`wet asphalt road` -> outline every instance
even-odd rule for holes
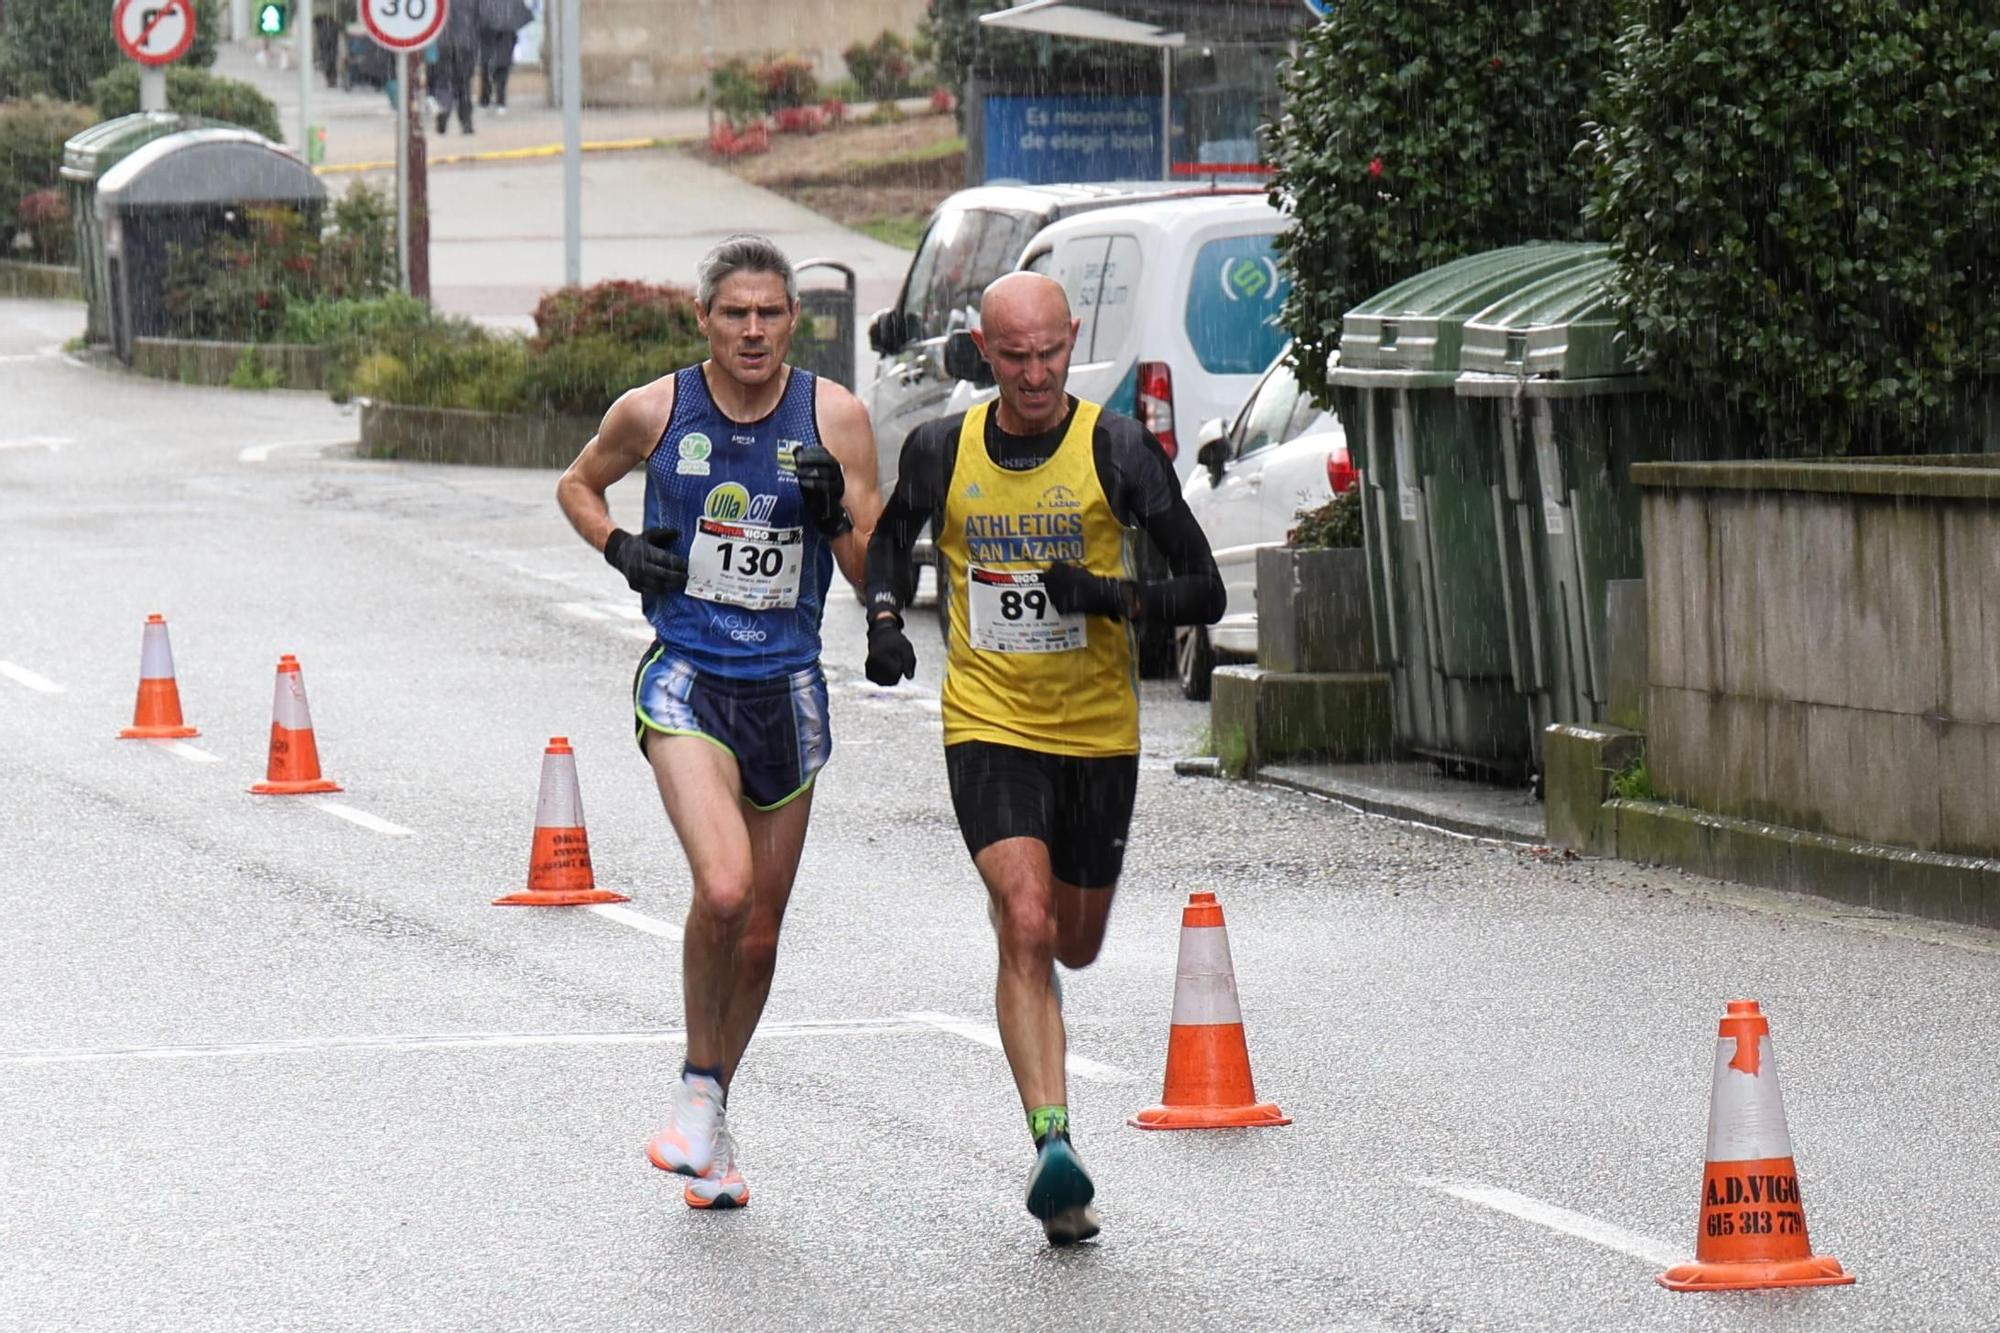
[[[1999,1325],[2000,1133],[1990,1112],[2000,1037],[2000,941],[1624,867],[1433,836],[1294,795],[1173,775],[1205,724],[1202,711],[1148,686],[1139,815],[1105,955],[1067,983],[1077,1144],[1100,1182],[1102,1242],[1051,1253],[1020,1206],[1029,1144],[991,1027],[991,935],[943,790],[934,630],[919,616],[920,678],[894,692],[864,682],[858,604],[837,592],[826,631],[835,735],[766,1022],[731,1099],[754,1202],[738,1215],[694,1215],[640,1153],[679,1062],[678,933],[688,880],[630,736],[627,685],[645,633],[618,578],[569,534],[551,500],[552,474],[374,464],[344,454],[354,418],[317,397],[181,388],[72,364],[53,350],[81,324],[72,306],[0,301],[0,1125],[0,1329],[1247,1328],[1373,1330],[1983,1329]],[[1667,1294],[1651,1275],[1692,1248],[1715,1017],[1732,996],[1756,995],[1770,1011],[1814,1242],[1861,1276],[1855,1288],[1726,1296]],[[1151,1136],[1122,1123],[1160,1093],[1180,906],[1191,889],[1215,889],[1226,909],[1259,1092],[1296,1118],[1286,1129]],[[523,883],[541,745],[555,733],[575,741],[599,883],[631,894],[637,917],[488,906]],[[257,799],[278,653],[300,657],[332,798]],[[203,734],[183,749],[113,739],[130,717],[143,617],[168,615],[184,707]]]

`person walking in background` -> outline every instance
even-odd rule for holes
[[[431,95],[437,104],[435,129],[438,134],[445,135],[452,113],[456,109],[462,132],[473,133],[472,79],[478,62],[479,46],[477,14],[478,0],[450,5],[443,28],[434,44],[437,54],[436,64],[430,70]]]
[[[476,0],[475,6],[478,25],[479,107],[493,107],[495,115],[505,116],[507,87],[518,31],[532,20],[533,15],[525,0]]]

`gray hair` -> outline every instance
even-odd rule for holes
[[[780,276],[784,282],[788,304],[796,304],[798,297],[796,277],[789,259],[772,241],[760,235],[741,233],[727,238],[704,255],[697,265],[697,303],[704,311],[710,307],[717,289],[726,278],[738,272],[766,273]]]

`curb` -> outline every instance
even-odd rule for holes
[[[428,166],[446,166],[472,163],[535,160],[562,156],[566,150],[563,144],[547,144],[528,147],[431,156],[427,160]],[[583,153],[631,152],[674,147],[693,140],[678,138],[668,139],[650,138],[586,141],[579,146]],[[329,164],[313,168],[315,176],[343,175],[395,169],[395,160],[372,162]]]
[[[1546,846],[1547,838],[1538,832],[1460,813],[1443,804],[1382,795],[1379,789],[1359,787],[1284,770],[1282,765],[1259,769],[1248,777],[1251,782],[1278,787],[1333,800],[1370,814],[1408,824],[1419,825],[1462,836],[1520,846]]]

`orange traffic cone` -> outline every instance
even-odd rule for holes
[[[300,666],[292,654],[281,655],[277,668],[267,779],[249,789],[254,794],[309,794],[341,791],[340,786],[322,777]]]
[[[198,729],[184,724],[166,622],[160,614],[155,613],[148,616],[143,632],[141,674],[132,725],[120,731],[120,738],[165,739],[193,737],[199,734]]]
[[[1656,1281],[1677,1292],[1849,1284],[1856,1280],[1835,1258],[1812,1255],[1780,1091],[1768,1021],[1754,1000],[1728,1001],[1726,1016],[1720,1020],[1712,1088],[1706,1164],[1694,1262],[1671,1268]]]
[[[573,750],[565,736],[551,737],[543,758],[527,890],[497,899],[492,905],[558,906],[626,902],[628,897],[595,887]]]
[[[1274,1104],[1256,1101],[1222,909],[1211,892],[1195,892],[1184,909],[1170,1037],[1162,1102],[1129,1119],[1128,1124],[1141,1129],[1178,1129],[1277,1126],[1292,1123]]]

